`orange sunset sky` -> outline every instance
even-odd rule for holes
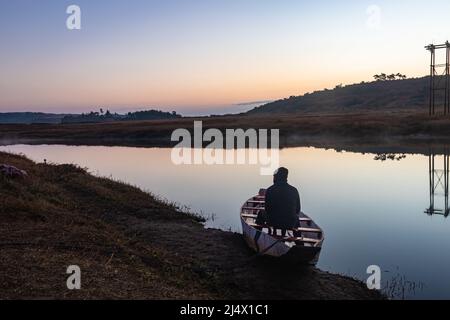
[[[450,11],[450,2],[441,0],[421,1],[404,0],[390,1],[306,1],[232,0],[208,1],[204,0],[134,1],[76,1],[82,11],[82,30],[69,30],[65,26],[68,1],[19,1],[2,1],[0,12],[0,112],[19,111],[82,112],[102,107],[117,111],[153,108],[189,114],[239,111],[246,107],[235,104],[248,102],[273,100],[337,85],[371,80],[375,73],[401,73],[411,76],[425,76],[428,71],[428,54],[423,47],[430,42],[444,42],[449,38],[449,23],[445,13]]]

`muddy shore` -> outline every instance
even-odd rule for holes
[[[123,183],[92,176],[83,169],[68,165],[57,165],[37,164],[21,156],[0,153],[0,163],[6,163],[27,171],[28,176],[24,178],[11,178],[0,175],[1,203],[0,246],[2,254],[0,261],[0,282],[2,286],[0,299],[262,299],[384,299],[380,293],[368,290],[363,283],[344,276],[327,273],[312,267],[302,267],[282,264],[276,260],[262,258],[252,259],[254,253],[247,248],[240,234],[204,229],[201,218],[196,215],[182,212],[176,206],[162,201],[150,194]],[[66,270],[69,265],[79,265],[82,271],[82,291],[68,291],[66,285],[67,276]]]

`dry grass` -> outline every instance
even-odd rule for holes
[[[344,141],[350,144],[382,144],[387,141],[391,142],[425,144],[437,140],[446,143],[450,143],[450,118],[436,116],[430,117],[424,113],[396,112],[386,112],[382,113],[366,112],[367,113],[327,114],[316,114],[308,115],[296,114],[269,116],[265,115],[253,116],[234,116],[203,118],[186,118],[175,120],[131,122],[96,124],[58,125],[0,125],[0,144],[20,143],[39,144],[46,143],[54,144],[91,145],[148,146],[157,146],[161,147],[175,145],[169,140],[174,129],[185,128],[193,131],[193,120],[202,120],[205,129],[209,128],[230,129],[240,128],[271,129],[280,129],[282,147],[293,146],[316,145],[316,141],[339,145]]]
[[[29,178],[12,180],[4,177],[0,177],[1,200],[0,211],[2,222],[0,226],[0,245],[2,256],[0,262],[1,298],[153,298],[212,297],[199,283],[189,290],[182,285],[190,275],[171,270],[166,252],[135,241],[135,235],[129,234],[120,227],[120,218],[125,218],[130,214],[145,216],[155,222],[183,221],[188,224],[197,224],[198,219],[176,211],[175,207],[155,200],[152,196],[132,187],[105,179],[95,178],[79,168],[68,165],[54,166],[36,165],[27,159],[2,153],[0,157],[0,162],[12,164],[29,172]],[[83,290],[79,292],[68,291],[66,287],[66,268],[71,264],[80,265],[83,276]]]

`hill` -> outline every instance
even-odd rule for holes
[[[390,111],[413,110],[426,110],[428,105],[429,89],[429,77],[411,79],[387,81],[379,81],[342,86],[338,86],[332,90],[322,90],[300,96],[294,96],[263,105],[252,110],[246,113],[252,115],[270,113],[341,113],[367,111]]]

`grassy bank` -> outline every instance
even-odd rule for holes
[[[175,129],[184,128],[193,131],[193,120],[202,120],[204,128],[234,129],[239,128],[247,129],[251,128],[260,129],[280,129],[281,147],[306,146],[365,146],[396,145],[427,146],[432,143],[450,143],[450,117],[430,117],[423,113],[407,113],[403,112],[377,113],[370,112],[361,114],[348,114],[278,115],[269,117],[265,116],[236,116],[205,118],[186,118],[174,120],[91,124],[51,125],[0,125],[0,144],[18,143],[37,144],[104,145],[129,146],[152,146],[163,147],[172,146],[176,143],[170,141],[171,134]]]
[[[381,299],[378,293],[367,290],[362,283],[342,276],[329,274],[311,267],[293,267],[264,259],[248,260],[254,255],[246,247],[240,235],[221,231],[204,229],[199,218],[193,215],[180,212],[177,207],[160,201],[151,195],[131,186],[110,180],[92,176],[85,170],[69,165],[36,164],[22,156],[0,153],[0,162],[15,166],[28,172],[28,176],[24,178],[11,178],[0,175],[1,202],[0,247],[1,252],[0,267],[1,299],[97,299],[102,298],[125,299],[135,298],[144,299],[328,299]],[[66,270],[69,265],[79,265],[82,271],[82,291],[69,291],[66,287]]]

